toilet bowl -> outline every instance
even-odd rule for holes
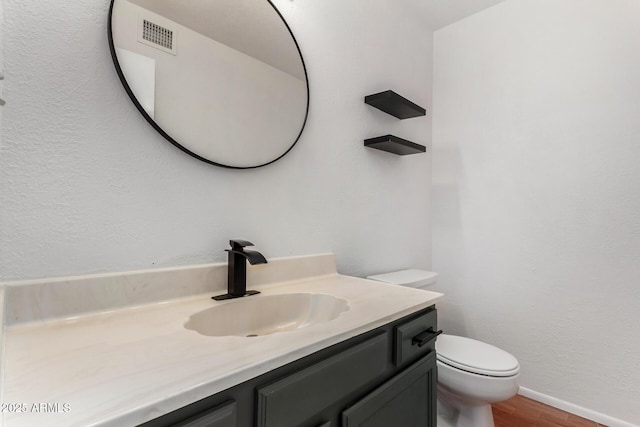
[[[509,399],[517,393],[520,367],[516,358],[508,352],[489,344],[469,338],[445,334],[441,334],[436,341],[438,376],[438,427],[494,427],[491,404]],[[368,279],[397,285],[414,287],[422,289],[437,281],[437,273],[419,270],[404,270],[397,272],[369,276]]]
[[[507,352],[489,344],[468,338],[443,334],[438,337],[436,344],[438,374],[439,426],[464,427],[494,427],[491,404],[508,399],[515,395],[518,389],[519,364],[516,358]]]

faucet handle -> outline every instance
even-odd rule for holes
[[[235,240],[230,240],[230,244],[232,248],[232,250],[242,251],[244,247],[249,246],[254,246],[254,244],[248,241],[239,239],[233,239]]]

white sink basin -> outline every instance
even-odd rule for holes
[[[330,321],[336,318],[343,312],[348,310],[347,300],[324,294],[292,293],[275,295],[259,295],[240,298],[193,314],[185,324],[186,328],[207,336],[230,336],[253,337],[295,330],[311,325]]]

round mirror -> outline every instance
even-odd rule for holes
[[[260,167],[278,160],[291,150],[301,135],[308,114],[309,92],[306,71],[301,53],[290,29],[273,4],[265,0],[112,0],[109,16],[109,43],[117,72],[127,92],[140,112],[159,133],[183,151],[205,162],[221,166],[240,169]]]

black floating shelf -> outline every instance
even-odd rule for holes
[[[404,119],[422,116],[426,116],[426,110],[394,92],[390,90],[366,96],[365,99],[365,103],[379,109],[384,112],[394,116],[399,119]]]
[[[405,155],[422,153],[426,152],[426,147],[392,135],[383,136],[367,139],[363,142],[366,147],[373,148],[399,155]]]

